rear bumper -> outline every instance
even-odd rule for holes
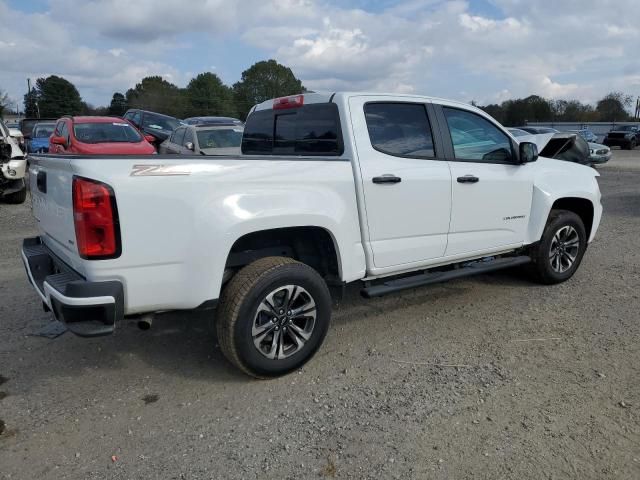
[[[122,283],[118,281],[93,282],[87,281],[58,258],[42,243],[39,236],[23,240],[22,257],[29,280],[44,303],[53,313],[56,319],[64,323],[70,331],[80,336],[89,337],[112,334],[117,321],[122,320],[124,313],[124,296]]]

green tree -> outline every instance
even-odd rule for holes
[[[305,90],[300,80],[296,78],[290,68],[284,66],[273,60],[264,61],[258,62],[242,73],[241,80],[233,86],[234,93],[236,101],[236,106],[242,118],[246,118],[249,110],[256,104],[272,98],[303,93]]]
[[[181,89],[159,76],[150,76],[142,79],[133,89],[129,89],[126,93],[126,102],[129,108],[140,108],[178,117],[182,117],[186,109],[185,95]]]
[[[232,89],[223,84],[219,77],[215,74],[210,72],[206,72],[198,75],[190,81],[185,90],[185,94],[188,105],[185,116],[202,116],[206,115],[229,116],[233,117],[237,115]]]
[[[630,116],[626,109],[627,107],[631,106],[633,99],[632,95],[628,95],[621,92],[611,92],[597,102],[596,109],[600,121],[625,121],[629,120]]]
[[[53,75],[46,78],[41,78],[37,79],[35,87],[36,95],[36,99],[38,103],[39,111],[41,117],[59,117],[65,115],[76,115],[83,112],[83,103],[79,93],[75,86],[67,80],[58,76]]]
[[[38,117],[37,97],[37,93],[34,87],[31,91],[24,95],[24,112],[26,117]]]
[[[108,114],[111,115],[122,116],[126,111],[128,107],[124,94],[119,92],[115,92],[112,97],[110,104],[108,108]]]

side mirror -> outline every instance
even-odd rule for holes
[[[523,142],[519,144],[519,153],[520,163],[522,164],[536,161],[538,157],[538,149],[536,144],[531,142]]]
[[[146,134],[144,137],[146,141],[153,144],[155,141],[156,143],[156,138],[154,136]]]
[[[64,137],[60,136],[52,136],[51,139],[51,143],[58,145],[65,146],[66,148],[67,143],[66,139]]]
[[[194,151],[194,144],[191,142],[187,142],[184,146],[189,150]]]

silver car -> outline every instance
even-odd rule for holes
[[[218,123],[216,124],[184,125],[179,127],[172,132],[171,136],[160,145],[159,150],[159,154],[204,155],[229,155],[240,154],[240,149],[243,131],[243,126],[234,123],[222,124]]]
[[[589,146],[590,152],[589,159],[592,164],[602,164],[608,162],[612,155],[611,149],[608,146],[600,144],[589,142]]]

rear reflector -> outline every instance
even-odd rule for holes
[[[304,102],[304,95],[297,95],[291,96],[278,98],[274,99],[273,104],[273,109],[276,110],[282,109],[297,108],[303,106]]]
[[[113,190],[107,185],[100,182],[79,177],[73,177],[73,207],[76,238],[79,255],[86,259],[102,259],[115,258],[120,255],[120,236],[115,198]]]

